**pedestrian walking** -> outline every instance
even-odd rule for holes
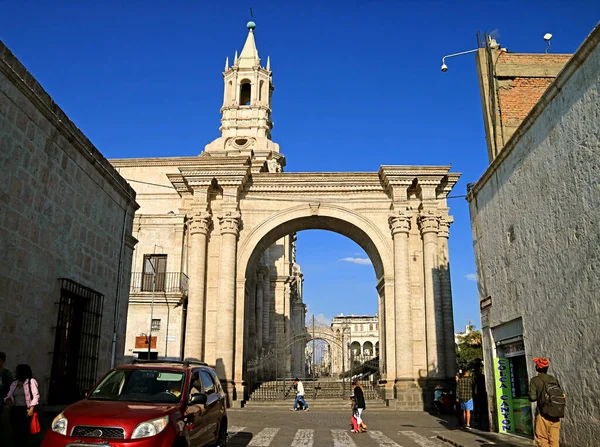
[[[352,382],[353,388],[353,396],[355,403],[356,411],[355,416],[359,430],[357,431],[362,432],[367,430],[367,426],[362,419],[362,414],[366,408],[366,404],[364,395],[364,391],[357,379]]]
[[[470,371],[466,370],[461,378],[459,379],[457,387],[457,402],[459,402],[463,415],[465,424],[465,428],[471,429],[470,423],[471,415],[471,410],[472,412],[474,407],[473,402],[473,380],[470,375]]]
[[[440,385],[436,385],[436,386],[434,390],[433,411],[437,414],[435,415],[441,416],[445,411],[445,406],[443,398],[443,387]]]
[[[16,369],[16,378],[12,383],[5,399],[6,404],[10,407],[10,423],[12,435],[13,447],[24,447],[28,445],[31,434],[31,420],[34,415],[36,406],[39,404],[40,397],[38,385],[37,381],[33,378],[31,367],[25,364],[19,364]]]
[[[4,352],[0,352],[0,416],[1,418],[4,408],[5,404],[4,400],[8,394],[11,385],[14,380],[10,370],[4,367],[6,359],[6,355]]]
[[[301,402],[304,408],[304,411],[309,411],[309,407],[304,398],[304,388],[302,382],[298,379],[300,378],[295,378],[294,383],[297,389],[297,394],[292,411],[297,411],[299,402],[300,404]]]
[[[537,402],[537,409],[536,413],[534,438],[539,447],[558,447],[560,436],[560,420],[564,415],[566,404],[566,396],[561,387],[557,379],[551,375],[547,374],[549,367],[549,359],[543,358],[534,358],[533,361],[536,366],[537,375],[531,379],[529,387],[529,398],[531,402]]]

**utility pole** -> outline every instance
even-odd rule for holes
[[[148,360],[150,360],[151,349],[152,333],[152,326],[154,306],[155,295],[156,279],[156,267],[152,261],[154,261],[157,259],[154,257],[150,257],[149,263],[152,268],[152,287],[151,306],[150,323],[148,339]],[[155,243],[154,250],[154,255],[156,252],[157,245]],[[158,335],[157,337],[157,352],[158,350]],[[162,246],[158,246],[162,249]]]
[[[313,386],[314,396],[312,397],[316,398],[315,374],[315,317],[313,313],[312,320],[312,369],[311,367],[312,372]]]
[[[149,262],[150,266],[151,264],[153,277],[152,278],[152,290],[151,307],[150,322],[148,340],[148,360],[150,360],[151,349],[152,333],[152,326],[154,306],[155,289],[156,283],[156,272],[155,267],[152,261],[152,258],[150,258]],[[157,338],[157,348],[158,346],[158,336]]]

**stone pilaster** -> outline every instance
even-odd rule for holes
[[[427,369],[429,378],[445,378],[443,350],[443,320],[438,271],[438,246],[437,241],[439,228],[440,216],[432,211],[425,211],[417,218],[423,241],[423,250],[425,298]]]
[[[264,273],[262,269],[259,269],[256,274],[256,284],[255,288],[256,292],[256,322],[257,332],[256,330],[257,348],[259,354],[263,346],[264,315],[264,292]]]
[[[211,215],[207,212],[201,212],[193,216],[189,225],[191,246],[192,251],[189,263],[189,292],[187,310],[187,317],[185,347],[185,358],[190,359],[204,360],[205,350],[205,342],[204,338],[205,332],[205,321],[206,281],[207,237],[211,223]]]
[[[394,279],[395,311],[395,341],[396,363],[396,379],[403,381],[413,381],[413,369],[412,316],[409,275],[408,240],[411,223],[412,213],[408,210],[399,210],[390,215],[388,220],[393,239],[394,249]],[[387,349],[392,348],[388,339]]]
[[[446,377],[450,379],[454,379],[456,372],[456,356],[454,336],[454,330],[453,309],[451,285],[449,255],[448,243],[449,235],[449,228],[454,219],[450,215],[440,220],[438,236],[438,254],[439,276],[442,305],[444,340],[445,364],[445,369]]]
[[[229,381],[233,380],[233,375],[235,342],[235,301],[237,241],[239,233],[240,213],[236,211],[227,211],[218,216],[220,226],[221,242],[219,265],[219,298],[220,312],[218,330],[216,367],[220,378]]]
[[[245,354],[246,359],[255,358],[257,351],[257,332],[258,332],[256,319],[257,311],[256,279],[255,274],[252,278],[247,280],[245,290],[245,294],[247,301],[247,318],[243,318],[248,323],[244,325],[245,327],[244,340],[246,341],[247,347]]]
[[[271,338],[270,334],[272,329],[271,324],[271,309],[273,305],[271,297],[270,274],[269,269],[265,268],[263,272],[263,280],[262,284],[263,290],[263,342],[262,344],[264,348],[268,348],[270,344]]]

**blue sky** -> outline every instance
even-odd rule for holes
[[[476,48],[476,32],[498,30],[500,44],[514,52],[544,52],[543,34],[553,33],[551,53],[573,53],[600,19],[600,2],[594,1],[382,1],[270,2],[206,2],[202,1],[82,1],[40,2],[0,2],[3,18],[0,37],[107,158],[198,155],[217,135],[222,101],[222,71],[227,55],[232,60],[235,49],[241,50],[246,37],[249,5],[253,7],[258,49],[263,62],[269,54],[276,88],[273,98],[274,138],[287,158],[287,171],[377,171],[381,164],[449,164],[463,176],[451,195],[464,195],[467,183],[476,181],[488,166],[474,56],[448,59],[449,72],[442,74],[440,68],[443,55]],[[342,313],[376,313],[377,306],[374,269],[367,263],[341,261],[345,258],[367,258],[361,247],[341,236],[320,230],[299,233],[298,259],[306,276],[305,299],[311,312],[329,317]],[[479,325],[473,254],[467,202],[462,198],[449,201],[455,222],[451,228],[450,253],[456,327],[461,328],[471,319]]]

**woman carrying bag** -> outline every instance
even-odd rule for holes
[[[16,379],[11,385],[8,394],[5,399],[6,404],[10,407],[10,422],[12,433],[12,441],[14,447],[22,447],[27,446],[31,435],[39,433],[39,424],[34,410],[39,403],[40,397],[38,383],[33,377],[31,367],[25,364],[21,364],[17,366],[15,375]]]

